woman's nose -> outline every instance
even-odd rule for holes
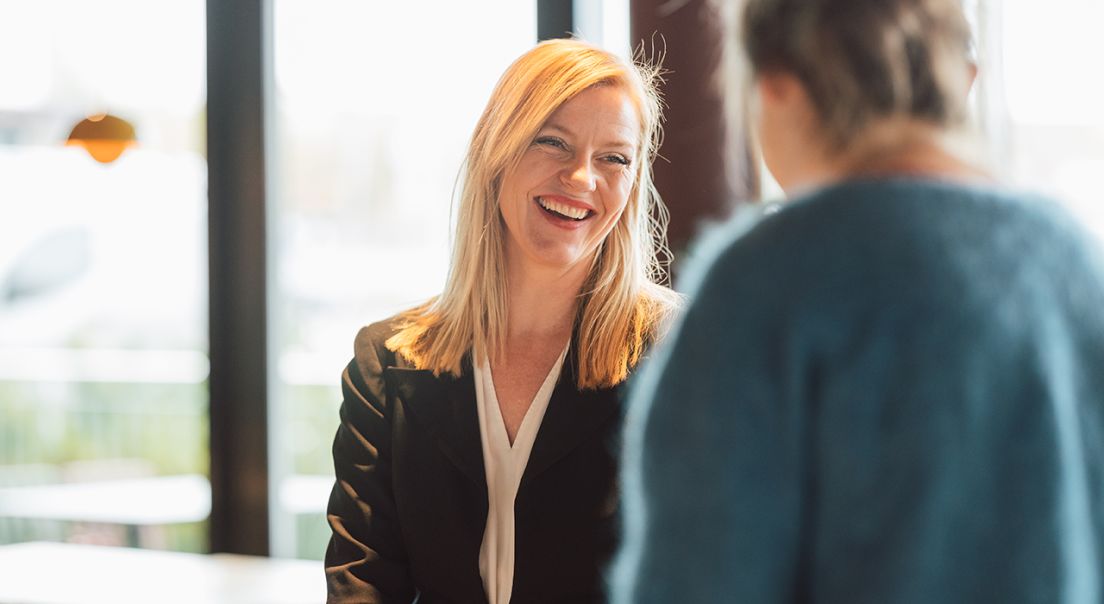
[[[589,159],[576,159],[561,172],[561,179],[565,185],[573,190],[589,192],[594,190],[596,186],[595,175],[591,165]]]

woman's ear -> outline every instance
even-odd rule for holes
[[[786,71],[771,71],[759,74],[755,81],[756,89],[761,102],[784,107],[792,104],[805,96],[804,89],[797,77]]]
[[[967,84],[966,89],[967,95],[971,91],[976,80],[979,69],[977,63],[973,61],[970,61],[967,66]]]

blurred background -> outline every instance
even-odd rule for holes
[[[666,52],[668,123],[657,179],[672,212],[672,247],[678,256],[706,222],[723,219],[734,206],[779,194],[747,148],[737,83],[718,87],[713,74],[729,62],[718,49],[731,42],[704,0],[421,0],[277,0],[225,3],[214,0],[0,0],[0,544],[45,540],[198,552],[227,551],[320,560],[329,535],[323,512],[332,482],[331,446],[340,400],[339,379],[358,327],[420,302],[440,290],[447,269],[452,202],[467,140],[499,73],[539,39],[574,33],[624,55],[640,44]],[[980,77],[973,93],[978,158],[1010,185],[1036,190],[1060,199],[1094,233],[1104,238],[1100,176],[1104,169],[1104,81],[1089,64],[1104,56],[1104,3],[1097,0],[973,0],[966,3],[976,34]],[[245,30],[260,32],[251,47]]]

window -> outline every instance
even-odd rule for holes
[[[207,448],[206,261],[206,166],[202,152],[204,85],[204,5],[201,0],[80,2],[45,0],[27,3],[5,2],[0,27],[0,55],[19,58],[0,62],[0,302],[0,543],[42,539],[203,551],[206,546],[205,520],[210,507]],[[122,118],[135,127],[138,142],[109,164],[97,162],[83,147],[64,144],[72,128],[85,117],[102,122],[104,112]]]
[[[1012,184],[1047,194],[1066,204],[1088,229],[1104,241],[1104,206],[1100,202],[1100,174],[1104,174],[1104,84],[1092,62],[1104,54],[1104,40],[1095,29],[1104,17],[1104,4],[1094,0],[1059,0],[1043,3],[1021,0],[983,0],[979,1],[979,46],[981,65],[979,76],[983,121],[997,174]]]

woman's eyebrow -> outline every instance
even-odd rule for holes
[[[555,122],[548,122],[544,125],[543,129],[548,129],[557,130],[564,134],[568,135],[569,137],[574,135],[573,131],[565,126],[559,124]]]

